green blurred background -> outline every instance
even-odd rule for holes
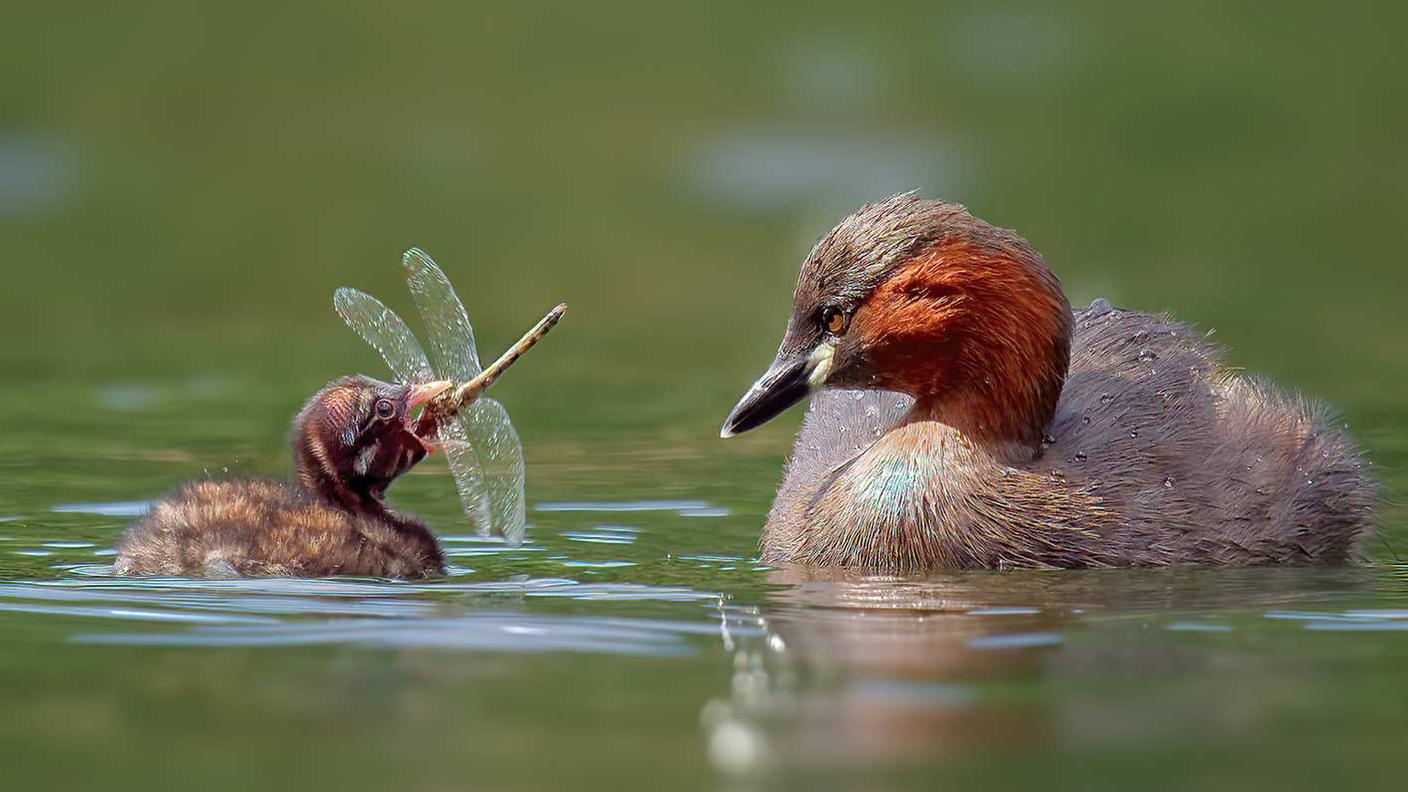
[[[660,522],[651,559],[685,548],[750,555],[798,412],[726,445],[714,439],[725,412],[771,357],[784,323],[797,266],[812,241],[857,204],[914,187],[1020,232],[1042,251],[1077,305],[1097,296],[1215,328],[1234,362],[1341,407],[1396,500],[1407,494],[1408,278],[1408,132],[1402,6],[1382,3],[840,3],[570,4],[354,3],[32,3],[7,6],[0,28],[0,500],[9,536],[111,542],[126,521],[50,514],[53,503],[144,499],[199,471],[282,472],[287,419],[305,396],[340,372],[384,370],[330,310],[334,287],[355,285],[410,313],[396,260],[412,243],[428,249],[458,286],[488,356],[559,300],[572,306],[559,331],[496,388],[523,435],[530,467],[529,499],[697,497],[733,510],[717,528],[677,517]],[[452,787],[460,702],[514,734],[605,775],[621,769],[608,758],[641,752],[634,770],[706,767],[694,717],[730,661],[705,655],[688,666],[538,659],[495,699],[474,684],[475,660],[401,659],[427,687],[387,697],[426,718],[319,710],[323,700],[381,684],[380,655],[349,652],[256,656],[72,648],[70,620],[6,620],[0,681],[13,702],[9,748],[80,778],[61,736],[87,751],[117,745],[116,780],[145,778],[167,738],[190,750],[175,766],[252,783],[286,772],[301,782],[386,781],[417,771]],[[1406,705],[1389,659],[1403,653],[1375,643],[1379,663],[1348,692],[1335,677],[1338,647],[1277,679],[1316,702],[1298,724],[1394,724]],[[1113,787],[1126,787],[1153,760],[1197,778],[1204,714],[1198,707],[1164,753],[1096,753]],[[768,588],[757,578],[644,566],[611,579],[714,589],[761,602]],[[346,719],[366,729],[319,733],[339,773],[312,774],[288,741]],[[406,483],[396,497],[444,521],[456,509],[443,479]],[[1295,781],[1278,756],[1318,744],[1310,725],[1254,743],[1261,761]],[[1376,730],[1382,744],[1353,735],[1320,769],[1354,758],[1368,778],[1394,737]],[[998,699],[1040,709],[1060,698],[1023,673],[999,680]],[[50,557],[3,556],[0,569],[9,578],[64,576]],[[949,781],[981,781],[994,766],[1016,772],[1001,744]],[[182,697],[192,691],[226,749],[195,736]],[[1082,720],[1145,718],[1131,695],[1089,692],[1119,701]],[[1405,533],[1393,508],[1376,559],[1393,559]],[[1308,650],[1272,640],[1247,651],[1262,660]],[[1067,760],[1056,751],[1031,757],[1034,777]],[[1187,695],[1214,708],[1222,694],[1211,684]],[[549,574],[545,567],[507,565],[489,575]],[[1176,667],[1199,679],[1218,654]],[[409,753],[403,765],[376,751],[384,740]],[[594,689],[565,720],[554,703],[579,696]],[[1245,782],[1245,766],[1211,778]]]
[[[1405,382],[1405,184],[1408,174],[1400,10],[1383,4],[1273,4],[1256,11],[1208,2],[1120,8],[1106,4],[816,3],[790,7],[721,2],[694,5],[384,4],[24,4],[8,9],[0,43],[0,256],[6,275],[0,303],[4,364],[15,375],[65,371],[120,378],[150,371],[235,371],[261,378],[273,367],[306,371],[312,384],[366,360],[327,308],[332,287],[348,284],[398,298],[397,254],[411,243],[427,247],[459,283],[486,346],[504,342],[554,300],[573,305],[556,363],[519,371],[520,384],[572,383],[578,414],[600,411],[585,380],[601,366],[646,388],[691,382],[671,419],[708,430],[775,347],[798,262],[812,240],[855,204],[908,188],[962,202],[988,221],[1017,229],[1041,249],[1078,303],[1096,295],[1214,327],[1240,362],[1343,404]],[[642,404],[648,418],[670,409]]]

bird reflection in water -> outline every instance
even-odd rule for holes
[[[1147,629],[1150,620],[1176,622],[1180,613],[1292,610],[1365,591],[1375,578],[1364,570],[1260,570],[1256,572],[1204,569],[1066,572],[960,573],[931,577],[871,575],[835,569],[776,568],[767,575],[776,588],[762,607],[720,606],[721,637],[734,662],[728,692],[706,703],[701,716],[711,762],[726,773],[747,777],[779,768],[819,770],[911,765],[992,751],[1035,750],[1061,742],[1112,740],[1111,724],[1144,723],[1145,734],[1158,734],[1160,718],[1199,716],[1178,703],[1182,692],[1176,681],[1151,681],[1146,700],[1109,703],[1059,695],[1072,689],[1101,688],[1106,674],[1155,675],[1160,668],[1176,678],[1201,662],[1176,640],[1131,639],[1121,628]],[[1259,685],[1252,684],[1229,697],[1255,717],[1267,712]],[[1237,728],[1234,724],[1208,723],[1202,729]]]

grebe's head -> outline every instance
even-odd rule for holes
[[[338,378],[309,399],[294,420],[292,436],[296,473],[302,486],[329,500],[351,508],[379,505],[389,484],[429,454],[428,440],[417,434],[415,409],[453,386],[448,381],[412,385],[390,384],[360,375]]]
[[[725,438],[763,424],[819,387],[893,390],[916,397],[916,412],[950,424],[982,444],[1036,448],[1056,408],[1069,362],[1071,311],[1059,283],[1037,252],[1020,236],[972,217],[963,207],[907,193],[858,209],[818,242],[802,266],[794,296],[793,311],[776,358],[729,415],[721,433]]]

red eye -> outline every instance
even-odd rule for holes
[[[395,406],[389,399],[379,399],[375,405],[375,413],[377,417],[383,420],[389,419],[394,416],[396,411]]]

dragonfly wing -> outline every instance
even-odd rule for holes
[[[481,472],[484,468],[474,444],[470,440],[472,429],[469,416],[463,412],[450,418],[441,420],[438,427],[438,438],[450,469],[466,516],[479,534],[486,536],[492,534],[494,522],[486,485]]]
[[[510,545],[522,542],[525,520],[524,497],[524,464],[520,441],[503,406],[493,399],[481,398],[441,426],[441,439],[468,518],[482,534],[503,536]],[[443,271],[421,250],[413,248],[403,256],[404,277],[427,327],[432,362],[440,377],[462,382],[470,381],[482,371],[468,314]]]
[[[484,397],[476,401],[469,409],[472,437],[483,465],[481,469],[496,530],[512,545],[519,545],[523,539],[525,524],[525,464],[520,440],[503,405],[495,399]]]
[[[467,515],[481,534],[503,536],[512,547],[522,543],[525,524],[524,488],[525,468],[520,441],[502,404],[490,398],[482,397],[464,409],[460,414],[440,425],[440,438]]]
[[[415,303],[426,324],[432,362],[441,377],[463,382],[471,380],[482,371],[472,330],[466,310],[442,270],[422,250],[412,248],[403,255],[402,263],[407,283]]]
[[[380,354],[399,382],[406,383],[423,383],[435,379],[425,352],[405,322],[395,313],[375,298],[361,291],[345,287],[336,290],[334,297],[334,308],[344,322]]]

